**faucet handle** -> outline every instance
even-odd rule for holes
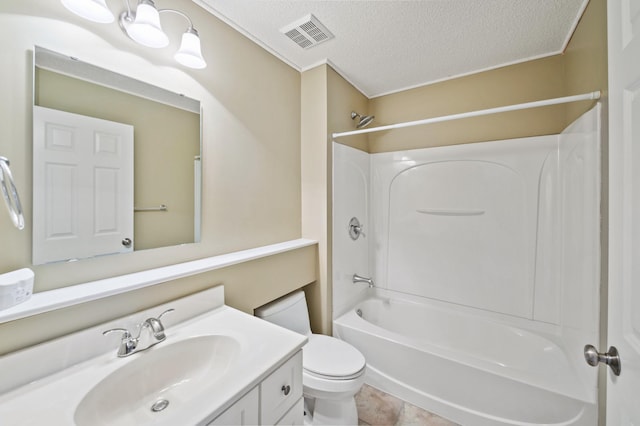
[[[358,217],[352,217],[349,223],[348,230],[349,235],[353,241],[357,240],[362,234],[362,237],[366,237],[365,233],[363,231],[363,226],[357,218]]]
[[[122,328],[112,328],[114,329],[110,329],[103,331],[102,335],[107,335],[112,333],[115,332],[121,332],[123,333],[122,336],[123,339],[127,339],[131,337],[131,333],[126,329]]]
[[[131,334],[127,329],[121,328],[115,328],[106,330],[101,334],[106,335],[115,332],[122,332],[122,338],[119,345],[117,353],[118,357],[125,357],[135,352],[138,344],[138,338],[133,338]]]
[[[155,340],[151,345],[151,346],[165,340],[166,336],[165,333],[165,328],[162,323],[161,318],[165,315],[176,310],[174,309],[168,309],[160,314],[156,317],[152,317],[148,318],[140,324],[141,332],[142,334],[142,329],[149,328]]]
[[[171,313],[175,311],[175,309],[171,308],[170,308],[161,313],[157,318],[159,320],[165,315]]]

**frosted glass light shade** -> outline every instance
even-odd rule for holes
[[[196,69],[202,69],[206,67],[206,62],[202,56],[201,49],[200,39],[196,30],[190,27],[182,36],[182,39],[180,47],[174,57],[176,61],[185,66]]]
[[[159,48],[166,47],[169,43],[168,37],[161,28],[159,13],[152,1],[148,0],[144,0],[138,4],[135,13],[135,20],[126,26],[127,34],[136,42],[145,46],[153,48]]]
[[[81,17],[88,20],[99,23],[110,23],[114,21],[114,16],[107,6],[106,4],[106,0],[61,0],[61,2],[68,10]]]

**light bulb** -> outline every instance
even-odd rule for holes
[[[176,61],[185,66],[196,69],[202,69],[206,67],[206,62],[202,56],[201,49],[200,39],[197,32],[194,28],[190,27],[182,36],[182,39],[180,47],[174,57]]]
[[[166,47],[169,43],[169,39],[162,29],[160,24],[159,13],[152,0],[143,0],[138,5],[135,12],[135,21],[126,25],[126,30],[129,36],[135,41],[145,46],[153,48],[159,48]]]

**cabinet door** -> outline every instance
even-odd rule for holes
[[[302,397],[302,351],[300,351],[287,361],[262,382],[260,386],[260,398],[261,424],[266,425],[273,425],[287,413],[292,406]]]
[[[208,424],[206,426],[218,425],[216,426],[231,425],[257,425],[259,421],[258,415],[259,409],[259,392],[257,387],[256,387]]]
[[[304,424],[304,399],[300,398],[295,404],[278,422],[275,426],[298,426]]]

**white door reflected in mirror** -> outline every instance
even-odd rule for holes
[[[34,212],[42,212],[33,216],[33,263],[38,264],[84,258],[92,256],[133,251],[133,244],[125,245],[121,242],[133,236],[133,163],[134,127],[129,125],[41,107],[34,106],[33,112],[34,148],[33,204]]]
[[[114,218],[130,213],[129,207],[122,204],[118,206],[127,211],[117,212],[103,199],[104,210],[66,210],[72,217],[64,216],[65,210],[61,205],[54,206],[58,215],[55,223],[48,222],[47,226],[58,226],[57,233],[65,233],[79,222],[98,221],[93,232],[113,234],[108,245],[118,243],[118,248],[93,250],[93,245],[79,254],[56,253],[56,260],[43,260],[34,256],[33,264],[72,259],[78,260],[97,256],[200,242],[201,202],[201,138],[202,132],[200,102],[180,94],[80,60],[76,58],[35,46],[33,66],[34,106],[130,125],[134,127],[133,202],[133,230],[117,239],[114,229],[122,229],[122,221],[112,227]],[[34,207],[32,214],[34,221],[54,219],[44,217],[52,213],[41,210],[41,204]],[[38,246],[41,239],[33,239],[32,254],[49,250]],[[56,195],[56,203],[73,195],[63,192]],[[106,179],[109,172],[105,171],[100,177]],[[98,212],[102,217],[86,216]],[[104,137],[101,142],[107,143],[110,137]],[[50,236],[50,231],[44,228],[43,232]],[[90,180],[79,180],[84,184]],[[37,170],[33,173],[46,173]],[[132,244],[122,243],[129,240]]]

